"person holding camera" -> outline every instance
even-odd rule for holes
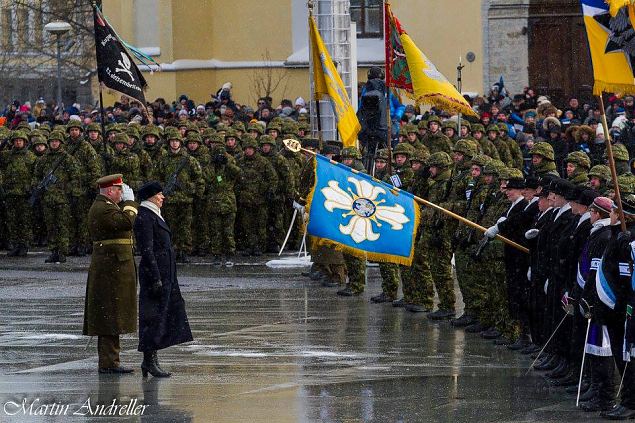
[[[149,373],[155,377],[169,377],[171,373],[164,371],[159,364],[156,351],[193,340],[183,300],[177,279],[175,251],[172,247],[171,232],[161,213],[164,198],[161,184],[153,180],[140,187],[138,194],[140,205],[137,218],[134,223],[134,231],[137,248],[141,255],[141,261],[139,265],[139,341],[138,350],[144,354],[141,370],[144,377]]]

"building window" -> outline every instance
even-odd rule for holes
[[[357,25],[357,38],[383,38],[383,12],[382,8],[383,4],[383,0],[350,0],[350,10],[351,18]]]
[[[13,41],[14,31],[12,26],[13,22],[12,12],[10,8],[6,7],[1,10],[1,20],[3,36],[2,39],[2,46],[3,50],[8,51],[13,51]]]

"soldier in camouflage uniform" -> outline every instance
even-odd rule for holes
[[[228,129],[225,133],[224,137],[225,141],[225,146],[226,152],[232,156],[237,159],[242,155],[242,149],[240,144],[241,140],[237,135],[236,131],[232,129]]]
[[[462,316],[450,322],[455,327],[466,327],[476,322],[477,317],[481,311],[478,307],[475,281],[477,277],[476,273],[481,271],[480,267],[473,260],[474,247],[480,234],[475,229],[460,223],[455,233],[455,237],[458,241],[457,248],[454,255],[457,281],[462,294],[464,305],[464,311]],[[487,195],[489,187],[482,172],[484,168],[492,159],[485,155],[480,154],[472,158],[471,175],[471,180],[465,193],[467,201],[464,214],[467,219],[473,222],[481,221],[481,206],[484,202]]]
[[[458,140],[458,138],[457,123],[451,120],[445,120],[447,121],[443,122],[442,127],[443,132],[453,144]]]
[[[490,124],[487,128],[487,137],[492,143],[495,147],[498,153],[499,158],[506,166],[510,167],[514,167],[514,159],[511,152],[509,150],[507,143],[499,138],[499,127],[495,124]]]
[[[140,179],[144,183],[153,179],[153,164],[149,154],[145,150],[140,142],[141,137],[139,131],[136,127],[131,125],[127,127],[126,133],[128,137],[128,148],[131,153],[137,155],[139,159],[140,175]]]
[[[100,158],[100,164],[101,174],[104,174],[109,165],[109,161],[114,153],[113,149],[110,145],[103,141],[101,134],[101,125],[97,123],[90,123],[86,129],[86,138]]]
[[[379,265],[380,272],[382,279],[382,293],[371,297],[371,301],[374,303],[382,303],[395,301],[397,296],[400,278],[399,265],[392,263],[387,263],[381,262]],[[391,183],[387,165],[389,158],[388,151],[385,149],[378,149],[375,155],[375,178]]]
[[[611,172],[609,167],[605,165],[597,165],[592,167],[589,171],[587,175],[589,179],[589,186],[593,189],[597,191],[601,196],[605,196],[608,189],[608,184],[611,179]]]
[[[234,158],[225,151],[223,138],[218,135],[211,135],[210,164],[204,171],[206,181],[209,216],[210,252],[213,256],[213,264],[231,266],[233,265],[232,259],[236,250],[234,231],[237,207],[236,198],[234,191],[235,185],[240,176],[241,171]]]
[[[288,163],[286,159],[279,153],[275,150],[276,146],[276,140],[267,135],[262,135],[259,141],[261,155],[269,161],[276,172],[278,181],[274,200],[266,203],[267,215],[266,223],[267,227],[265,245],[266,252],[271,253],[278,253],[279,249],[282,244],[285,235],[284,216],[283,210],[290,208],[292,203],[295,191],[295,182]]]
[[[546,142],[538,142],[531,148],[529,152],[532,156],[532,163],[530,171],[531,176],[534,176],[540,178],[549,175],[556,177],[559,177],[556,166],[554,151],[551,145]]]
[[[208,247],[210,239],[209,226],[206,218],[209,212],[207,197],[207,193],[203,191],[200,196],[195,192],[192,205],[192,210],[193,218],[191,231],[192,233],[192,255],[202,257],[208,253]],[[202,140],[198,131],[187,130],[185,142],[188,154],[197,161],[203,172],[203,176],[205,176],[205,172],[210,166],[210,155],[207,146],[202,144]]]
[[[266,237],[267,209],[265,203],[275,201],[278,184],[278,177],[271,163],[258,152],[258,142],[247,135],[243,143],[243,154],[236,163],[241,170],[241,175],[236,186],[236,191],[238,206],[241,211],[240,215],[241,219],[240,225],[245,232],[245,246],[244,255],[252,255],[257,256],[261,255],[261,243]]]
[[[191,251],[192,245],[192,217],[193,203],[195,198],[199,199],[203,197],[205,186],[202,170],[197,160],[187,154],[186,149],[182,147],[182,139],[179,130],[165,131],[169,150],[156,167],[156,177],[162,184],[166,198],[164,202],[162,213],[172,232],[172,240],[176,253],[177,262],[185,263],[189,262],[188,255]]]
[[[31,227],[31,208],[28,202],[31,190],[31,178],[36,157],[26,146],[28,135],[24,131],[15,130],[11,136],[12,149],[0,152],[0,172],[3,176],[1,188],[10,211],[7,215],[8,238],[13,248],[7,255],[11,257],[26,257],[32,236]]]
[[[122,174],[124,182],[130,186],[135,191],[137,191],[143,183],[141,175],[139,157],[128,149],[128,135],[121,133],[115,134],[113,143],[115,152],[110,160],[107,170],[107,174]]]
[[[70,120],[66,127],[67,132],[69,136],[67,152],[75,158],[80,166],[80,188],[82,195],[78,197],[71,196],[71,216],[73,224],[70,227],[70,237],[71,247],[69,255],[74,256],[85,256],[91,246],[88,239],[87,214],[95,194],[95,184],[97,179],[101,177],[100,161],[99,157],[89,142],[82,138],[82,125],[80,121]]]
[[[361,294],[364,291],[366,279],[366,260],[346,253],[344,255],[348,277],[348,281],[345,288],[338,291],[337,294],[341,296],[352,296]],[[358,148],[354,147],[345,147],[340,151],[341,163],[361,173],[367,173],[362,162],[362,155]]]
[[[418,138],[421,142],[426,137],[428,130],[428,120],[426,119],[421,119],[417,124],[418,134]]]
[[[453,155],[454,167],[452,170],[452,175],[450,181],[448,197],[446,202],[439,205],[459,215],[464,216],[465,214],[468,200],[466,194],[470,188],[470,184],[473,180],[471,173],[472,169],[472,159],[477,153],[474,141],[466,140],[458,140],[453,149]],[[446,222],[447,232],[454,235],[459,221],[454,220]],[[453,247],[458,240],[453,239]]]
[[[588,173],[591,163],[590,159],[587,154],[582,151],[575,151],[568,154],[565,160],[566,165],[567,179],[574,184],[581,186],[588,187]]]
[[[248,126],[247,130],[248,134],[252,136],[254,138],[258,140],[264,133],[264,129],[262,125],[259,123],[252,123]]]
[[[473,139],[479,144],[481,152],[491,158],[499,160],[500,157],[496,148],[489,138],[485,136],[485,129],[483,125],[479,123],[473,124],[471,130]]]
[[[265,133],[275,139],[278,145],[280,142],[281,128],[280,124],[277,123],[272,120],[273,121],[270,121],[266,128]]]
[[[143,142],[143,148],[149,156],[150,160],[153,165],[152,173],[154,176],[154,168],[158,162],[159,163],[163,156],[167,155],[167,151],[162,147],[160,140],[161,138],[158,126],[151,125],[146,125],[141,133],[141,137]]]
[[[509,137],[508,126],[503,122],[498,123],[499,135],[499,140],[506,144],[512,159],[513,166],[509,166],[522,170],[524,165],[524,160],[522,152],[518,143],[513,139]]]
[[[441,132],[441,122],[438,116],[432,116],[427,120],[428,127],[428,131],[425,137],[421,140],[423,145],[426,146],[431,154],[438,152],[445,152],[448,154],[452,154],[452,144],[448,137]]]
[[[458,134],[459,139],[473,139],[471,133],[471,126],[470,122],[464,119],[461,119],[460,123],[459,136]],[[481,153],[479,150],[479,154]]]
[[[401,131],[406,135],[405,141],[412,146],[415,150],[423,148],[427,149],[419,140],[418,129],[416,125],[412,124],[405,124]]]
[[[44,155],[36,160],[31,185],[35,188],[45,176],[55,168],[53,175],[57,178],[57,182],[48,188],[41,197],[48,237],[47,242],[51,255],[44,261],[48,263],[65,263],[69,248],[70,226],[72,226],[70,204],[72,203],[71,198],[79,198],[83,193],[80,188],[81,184],[81,172],[80,164],[64,149],[65,133],[54,129],[49,136],[49,149]]]
[[[32,209],[33,244],[39,247],[42,247],[46,245],[47,234],[42,202],[37,200]],[[31,139],[31,143],[32,151],[36,158],[36,160],[46,154],[48,146],[47,141],[48,134],[42,131],[34,135],[32,130]]]

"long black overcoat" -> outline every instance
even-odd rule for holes
[[[139,351],[149,351],[162,349],[193,340],[186,313],[185,306],[179,287],[176,270],[175,255],[171,241],[171,231],[163,219],[146,207],[140,207],[134,226],[137,247],[141,254],[141,261],[139,267]],[[153,296],[149,289],[158,278],[162,283],[161,296]]]

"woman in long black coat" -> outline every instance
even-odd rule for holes
[[[148,182],[140,188],[138,197],[141,202],[134,226],[137,250],[142,254],[139,269],[139,343],[138,350],[144,353],[144,359],[141,367],[144,378],[149,373],[156,377],[169,377],[170,373],[163,371],[159,366],[157,355],[158,350],[193,340],[178,282],[176,271],[175,255],[171,241],[171,231],[161,215],[161,208],[163,201],[162,186],[157,182]]]

